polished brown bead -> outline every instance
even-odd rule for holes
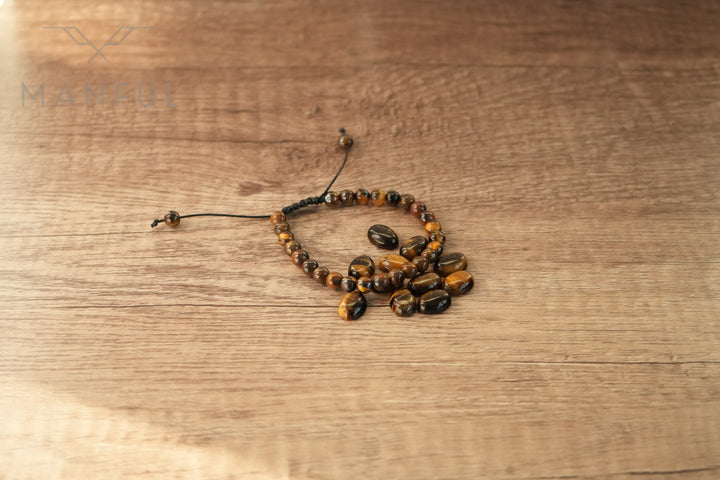
[[[356,320],[362,316],[365,312],[367,307],[367,301],[364,295],[358,291],[353,291],[353,292],[346,294],[340,302],[338,312],[340,317],[345,320]]]
[[[333,191],[329,191],[324,195],[323,200],[323,201],[327,206],[332,207],[336,207],[340,205],[340,203],[339,198],[337,193]]]
[[[433,250],[439,255],[437,256],[441,255],[443,250],[443,246],[440,242],[436,241],[430,241],[432,242],[428,243],[427,248]]]
[[[350,135],[344,134],[342,134],[338,139],[338,146],[341,148],[346,149],[350,148],[353,144],[354,143],[353,139]]]
[[[327,276],[329,275],[329,270],[327,267],[321,266],[323,267],[318,267],[313,271],[312,275],[314,280],[321,284],[325,285],[326,283]]]
[[[326,285],[331,288],[335,289],[339,289],[343,278],[342,274],[336,272],[332,272],[327,275],[326,281]]]
[[[421,253],[421,256],[425,258],[428,262],[429,264],[433,264],[437,259],[438,255],[434,250],[427,248]]]
[[[302,269],[304,273],[311,277],[313,277],[315,269],[317,269],[319,265],[317,261],[313,259],[309,259],[302,263]]]
[[[400,254],[409,260],[411,260],[420,254],[426,247],[428,242],[426,238],[422,236],[414,236],[403,243],[400,249]]]
[[[428,272],[418,276],[408,282],[407,288],[416,295],[420,295],[431,290],[439,289],[442,285],[442,279],[436,274],[432,272]]]
[[[404,273],[399,269],[394,269],[396,270],[391,270],[388,274],[391,286],[394,288],[398,288],[402,287],[404,283],[405,277]]]
[[[403,194],[400,198],[398,205],[398,208],[403,208],[401,209],[409,210],[411,205],[415,202],[415,199],[413,195],[407,194]]]
[[[385,191],[379,189],[371,192],[371,203],[375,206],[380,206],[384,204],[385,202],[386,195]]]
[[[179,213],[175,211],[170,211],[165,214],[164,219],[164,223],[169,226],[171,227],[175,227],[180,224],[181,219]]]
[[[357,289],[363,293],[367,293],[372,291],[372,278],[369,276],[364,276],[357,279]]]
[[[442,289],[438,289],[429,291],[421,296],[418,302],[418,309],[421,313],[432,314],[440,313],[448,309],[451,304],[451,297],[449,293]]]
[[[451,273],[443,280],[443,288],[453,296],[463,295],[469,292],[474,287],[474,278],[469,272],[462,270]]]
[[[413,262],[409,261],[407,262],[401,266],[401,270],[404,274],[407,279],[411,279],[417,276],[418,272],[417,268]]]
[[[276,211],[272,213],[270,217],[270,221],[272,225],[276,225],[282,222],[285,222],[286,218],[285,214],[281,211]]]
[[[374,262],[371,257],[366,255],[362,255],[352,260],[348,269],[348,275],[357,279],[358,278],[365,276],[369,277],[373,275],[375,271],[375,266]]]
[[[415,216],[419,218],[420,214],[427,210],[427,209],[426,205],[422,202],[418,201],[415,201],[410,207],[410,213]]]
[[[445,277],[454,272],[464,270],[467,268],[467,258],[461,253],[452,253],[448,254],[445,254],[439,257],[434,267],[434,272],[441,276]]]
[[[380,269],[386,272],[388,272],[394,269],[398,269],[402,267],[408,260],[404,257],[400,255],[396,254],[389,254],[381,257],[378,264]]]
[[[407,289],[396,290],[390,298],[390,307],[395,314],[399,316],[412,316],[416,311],[416,297]]]
[[[426,232],[431,233],[437,233],[442,232],[442,225],[437,221],[431,221],[425,224],[425,228]]]
[[[372,277],[372,281],[373,291],[379,293],[383,293],[387,292],[391,289],[390,280],[387,274],[382,272],[377,272]]]
[[[398,236],[392,229],[384,225],[377,224],[370,227],[367,234],[370,242],[382,249],[391,250],[397,248],[398,244]]]
[[[386,203],[392,206],[398,206],[398,204],[400,200],[400,195],[397,191],[391,190],[386,193],[385,197]]]
[[[292,263],[299,267],[301,267],[305,261],[309,259],[309,255],[307,251],[301,249],[294,251],[291,255],[291,259]]]
[[[429,263],[423,256],[419,255],[412,259],[412,262],[416,267],[419,273],[423,273],[427,270],[429,266]]]
[[[285,245],[292,240],[294,240],[294,236],[291,232],[283,231],[285,232],[280,232],[278,235],[278,240],[280,244]]]
[[[419,218],[420,222],[424,224],[428,222],[436,220],[434,213],[429,211],[425,211],[420,214]]]
[[[444,245],[446,241],[446,236],[444,233],[440,232],[430,233],[429,237],[432,243],[433,242],[437,242],[441,245]]]
[[[274,232],[278,235],[282,232],[290,232],[290,227],[288,223],[284,222],[280,222],[273,227],[274,228]]]
[[[370,203],[371,195],[369,191],[365,189],[360,189],[355,192],[356,200],[356,202],[360,205],[366,205]]]
[[[342,206],[352,206],[355,201],[355,193],[351,190],[341,190],[338,195],[339,201]]]
[[[285,250],[288,255],[292,255],[293,252],[302,249],[302,247],[300,243],[296,240],[289,240],[285,245]]]
[[[350,277],[343,277],[340,288],[345,291],[350,292],[351,292],[357,288],[357,283],[355,279]]]

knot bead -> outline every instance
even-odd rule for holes
[[[164,223],[169,226],[172,227],[176,227],[180,222],[181,221],[180,216],[177,211],[169,211],[164,217]]]

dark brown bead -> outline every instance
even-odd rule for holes
[[[360,189],[355,192],[356,200],[356,202],[360,205],[365,205],[369,204],[371,196],[370,192],[368,190],[364,189]]]
[[[446,241],[446,236],[444,233],[440,232],[430,233],[429,237],[432,243],[433,242],[437,242],[442,245],[444,245]]]
[[[399,316],[412,316],[416,311],[416,298],[408,289],[402,289],[397,291],[391,296],[389,301],[392,311]]]
[[[373,291],[379,293],[383,293],[387,292],[391,289],[390,280],[386,273],[378,272],[373,275],[372,278]]]
[[[474,287],[474,278],[469,272],[462,270],[450,274],[443,280],[443,287],[451,296],[463,295],[469,292]]]
[[[325,285],[326,283],[327,276],[329,275],[329,270],[327,267],[321,266],[323,267],[318,267],[314,270],[312,275],[314,280],[321,284]]]
[[[181,219],[179,213],[175,211],[168,211],[164,217],[164,223],[169,226],[171,227],[175,227],[180,223]]]
[[[420,214],[419,218],[420,222],[424,224],[425,223],[436,220],[436,216],[432,213],[434,212],[426,211]]]
[[[291,255],[291,259],[292,263],[299,267],[301,267],[305,261],[309,259],[309,255],[307,251],[301,249],[294,251]]]
[[[375,206],[380,206],[384,204],[386,195],[385,191],[379,189],[371,192],[371,203]]]
[[[290,232],[284,231],[286,232],[280,232],[280,234],[278,234],[278,240],[281,245],[285,245],[292,240],[294,240],[294,235]]]
[[[323,198],[323,201],[327,206],[332,207],[336,207],[340,205],[339,198],[337,193],[333,191],[328,191]]]
[[[431,290],[433,290],[441,288],[442,280],[438,275],[432,272],[430,272],[418,276],[408,282],[407,288],[416,295],[420,295]]]
[[[451,254],[446,254],[439,257],[434,267],[434,272],[441,276],[445,277],[454,272],[464,270],[467,268],[467,258],[461,253],[449,253]]]
[[[415,277],[418,273],[417,266],[416,268],[415,264],[410,261],[407,262],[401,266],[401,270],[404,274],[407,279],[411,279]]]
[[[364,276],[357,279],[357,289],[363,293],[367,293],[372,291],[372,278],[368,276]]]
[[[442,232],[442,225],[437,221],[429,221],[429,222],[425,224],[425,229],[427,233],[438,233]]]
[[[355,279],[350,277],[344,277],[341,282],[341,289],[348,292],[351,292],[357,288],[357,283]]]
[[[419,273],[423,273],[424,272],[428,269],[429,265],[429,263],[424,257],[419,255],[412,259],[412,262],[416,267]]]
[[[435,289],[437,290],[432,290],[422,295],[419,300],[418,305],[418,309],[421,313],[432,314],[440,313],[448,309],[451,304],[451,298],[449,293],[442,289]]]
[[[421,253],[421,256],[425,258],[428,262],[429,264],[433,264],[437,259],[438,255],[434,250],[427,248]]]
[[[422,236],[414,236],[403,243],[400,249],[400,254],[409,260],[411,260],[420,254],[426,247],[428,242],[426,238]]]
[[[276,211],[272,213],[270,217],[270,221],[272,225],[277,225],[278,223],[285,222],[286,218],[285,214],[281,211]]]
[[[443,246],[440,242],[436,241],[430,241],[432,242],[428,243],[427,248],[432,250],[436,252],[438,256],[441,255],[443,250]]]
[[[345,320],[356,320],[362,316],[365,312],[367,307],[367,301],[364,295],[358,291],[353,291],[353,292],[346,294],[340,302],[338,312],[340,317]]]
[[[326,281],[326,285],[331,288],[335,289],[339,289],[343,278],[342,274],[336,272],[332,272],[327,275]]]
[[[398,236],[392,229],[384,225],[377,224],[370,227],[367,234],[369,241],[380,248],[390,250],[397,248],[398,244]]]
[[[415,199],[413,195],[407,194],[402,194],[400,200],[398,204],[398,208],[403,208],[401,209],[409,210],[411,205],[415,202]]]
[[[410,207],[410,213],[415,216],[419,218],[420,214],[427,210],[427,209],[426,205],[422,202],[418,201],[415,201]]]
[[[352,260],[348,269],[348,275],[357,279],[358,278],[365,276],[369,277],[373,275],[375,271],[375,266],[374,262],[371,257],[366,255],[362,255]]]
[[[404,283],[405,277],[404,273],[400,269],[391,270],[388,274],[389,280],[390,278],[390,283],[393,288],[398,288],[402,287]]]
[[[380,258],[379,263],[379,268],[384,271],[388,272],[395,269],[399,269],[407,262],[406,258],[400,255],[396,254],[388,254]]]
[[[400,200],[400,195],[397,191],[391,190],[386,193],[385,197],[386,203],[392,206],[398,206],[398,204]]]
[[[302,247],[300,243],[296,240],[291,240],[285,244],[285,249],[286,253],[290,256],[294,251],[302,249]]]
[[[302,263],[302,269],[304,273],[313,278],[314,272],[318,267],[319,265],[317,261],[313,259],[309,259]]]
[[[341,190],[338,195],[339,201],[342,206],[352,206],[355,201],[355,193],[351,190]]]
[[[350,135],[344,134],[342,134],[338,139],[338,146],[341,148],[346,149],[351,148],[354,142],[353,139]]]
[[[280,222],[274,226],[274,232],[278,235],[282,232],[290,232],[290,227],[288,223],[284,222]]]

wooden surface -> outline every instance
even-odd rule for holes
[[[720,478],[720,28],[718,2],[534,2],[319,2],[83,1],[51,2],[6,0],[0,8],[0,320],[0,479],[13,479],[684,479]],[[152,219],[168,210],[264,213],[321,191],[341,161],[332,145],[341,125],[358,140],[338,187],[394,188],[426,200],[446,227],[449,250],[467,254],[476,288],[440,317],[397,318],[378,295],[360,322],[342,322],[336,312],[340,296],[309,281],[282,255],[266,220],[187,219],[178,230],[148,228]],[[387,223],[405,237],[421,233],[417,221],[394,210],[358,208],[296,215],[292,226],[309,251],[333,269],[342,270],[356,254],[380,255],[364,236],[372,223]],[[120,26],[150,26],[103,50],[109,61],[91,61],[92,47],[76,45],[65,32],[43,26],[76,26],[97,47]],[[84,83],[105,85],[105,105],[83,105]],[[133,91],[156,81],[159,104],[143,109]],[[22,83],[34,90],[45,83],[46,105],[21,101]],[[76,103],[53,106],[64,82]],[[127,100],[113,103],[115,83],[127,83]],[[164,105],[164,84],[170,83],[174,108]]]

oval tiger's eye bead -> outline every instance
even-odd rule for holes
[[[351,190],[341,190],[338,195],[339,201],[342,206],[352,206],[355,201],[355,193]]]
[[[314,272],[318,267],[319,265],[317,261],[312,259],[309,259],[302,263],[302,269],[305,274],[313,278]]]
[[[375,206],[380,206],[384,204],[385,203],[386,195],[385,191],[379,189],[371,192],[371,203]]]
[[[348,269],[348,275],[357,279],[364,276],[370,277],[374,274],[375,270],[375,266],[374,262],[371,257],[366,255],[362,255],[352,260]]]
[[[294,235],[290,232],[280,232],[280,234],[278,234],[278,240],[280,244],[285,245],[292,240],[294,240]]]
[[[450,295],[454,296],[463,295],[469,292],[474,287],[474,278],[469,272],[462,270],[450,274],[443,280],[443,287]]]
[[[294,251],[301,250],[302,248],[301,244],[296,240],[290,240],[285,244],[285,248],[286,252],[290,257]]]
[[[326,281],[326,285],[331,288],[336,289],[340,288],[343,277],[339,272],[332,272],[327,275]]]
[[[438,255],[434,250],[427,248],[421,253],[422,257],[426,259],[429,264],[433,264],[437,259]]]
[[[407,262],[401,266],[401,270],[404,274],[407,279],[411,279],[417,276],[418,272],[417,268],[413,262],[409,261]]]
[[[422,202],[418,201],[415,201],[410,207],[410,213],[415,216],[419,218],[420,214],[427,210],[427,209],[426,205]]]
[[[309,259],[309,255],[307,251],[301,249],[294,251],[291,255],[291,259],[292,263],[299,267],[301,267],[305,261]]]
[[[362,316],[365,312],[367,307],[367,301],[364,295],[358,291],[353,291],[353,292],[346,294],[340,302],[338,311],[341,318],[345,320],[356,320]]]
[[[398,204],[400,200],[400,195],[397,191],[391,190],[386,193],[385,197],[386,203],[387,203],[392,206],[398,206]]]
[[[340,205],[339,198],[337,193],[333,191],[328,191],[323,198],[323,201],[327,206],[332,207],[336,207]]]
[[[420,254],[426,247],[428,242],[426,238],[422,236],[414,236],[403,243],[400,249],[400,254],[409,260],[411,260]]]
[[[400,269],[408,260],[404,257],[400,255],[396,254],[388,254],[381,257],[379,261],[379,265],[380,269],[386,272],[396,269]]]
[[[436,241],[430,241],[432,242],[428,243],[427,248],[432,250],[435,251],[438,256],[442,254],[443,249],[443,245],[440,242]]]
[[[404,283],[405,277],[404,273],[398,269],[394,269],[396,270],[391,270],[388,274],[391,286],[394,288],[398,288],[402,287]]]
[[[434,267],[434,272],[441,276],[445,277],[457,271],[465,270],[467,267],[467,258],[461,253],[449,253],[451,254],[446,254],[439,257]]]
[[[164,223],[169,226],[171,227],[175,227],[180,223],[181,219],[179,213],[175,211],[170,211],[165,214],[164,219]]]
[[[368,190],[364,189],[360,189],[355,192],[356,200],[356,202],[360,205],[365,205],[369,204],[371,196],[370,192]]]
[[[383,293],[387,292],[391,289],[390,280],[386,273],[379,272],[372,275],[372,281],[373,291],[379,293]]]
[[[403,208],[401,209],[409,210],[411,205],[415,202],[415,199],[413,195],[407,194],[403,194],[400,198],[398,205],[398,208]]]
[[[435,233],[442,232],[442,226],[439,222],[435,221],[429,221],[429,222],[425,224],[425,228],[426,232],[431,233]]]
[[[355,290],[357,288],[357,284],[355,279],[350,277],[344,277],[341,282],[340,288],[345,291],[347,292],[351,292]]]
[[[280,222],[274,226],[274,231],[276,235],[278,235],[282,232],[290,232],[290,227],[288,223],[284,222]]]
[[[365,293],[371,292],[373,291],[372,287],[373,283],[372,282],[372,278],[369,276],[362,276],[364,277],[360,277],[357,281],[357,287],[360,292]]]
[[[407,287],[414,295],[420,295],[431,290],[439,289],[442,285],[442,279],[436,274],[432,272],[430,272],[417,276],[408,283]]]
[[[430,233],[429,237],[431,241],[432,242],[436,242],[440,244],[440,245],[444,245],[446,241],[446,236],[444,233],[440,232]]]
[[[323,267],[318,267],[313,271],[312,276],[314,280],[323,285],[327,284],[326,283],[326,280],[329,274],[329,270],[327,267],[321,266]]]
[[[432,213],[434,212],[426,211],[420,214],[419,218],[420,222],[424,224],[425,223],[436,220],[436,216]]]
[[[398,244],[398,236],[392,229],[384,225],[377,224],[370,227],[367,234],[369,241],[380,248],[391,250],[397,248]]]
[[[428,261],[422,256],[418,255],[420,256],[413,257],[412,262],[416,267],[419,273],[423,273],[424,272],[428,269],[429,265]]]
[[[421,313],[432,314],[440,313],[448,309],[451,304],[451,298],[449,293],[441,289],[435,289],[437,290],[432,290],[422,295],[419,300],[418,305],[418,309]]]
[[[408,289],[402,289],[395,292],[391,297],[389,302],[392,310],[397,316],[412,316],[416,311],[416,298]]]
[[[276,211],[271,214],[270,221],[272,225],[276,225],[282,222],[285,222],[286,218],[285,214],[281,211]]]

